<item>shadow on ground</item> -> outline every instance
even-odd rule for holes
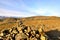
[[[51,30],[45,33],[49,36],[50,39],[55,40],[60,40],[60,31],[56,30]]]

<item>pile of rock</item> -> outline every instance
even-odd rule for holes
[[[10,28],[12,29],[6,29],[1,31],[0,36],[0,40],[49,40],[48,36],[45,34],[42,28],[36,29],[32,29],[32,27],[31,26],[21,25],[21,26]]]

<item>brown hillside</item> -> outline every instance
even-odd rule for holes
[[[6,18],[2,20],[4,21],[0,21],[0,31],[4,29],[6,29],[18,26],[18,22],[19,24],[21,20],[23,24],[28,26],[32,26],[33,29],[36,28],[40,27],[40,25],[43,25],[43,28],[47,35],[49,35],[51,37],[56,38],[56,37],[60,38],[60,17],[50,16],[35,16],[33,17],[20,18]]]
[[[5,21],[0,22],[0,28],[1,26],[0,30],[4,28],[9,28],[10,25],[12,27],[18,24],[16,23],[18,19],[20,22],[20,20],[23,21],[24,24],[29,26],[33,26],[32,25],[36,27],[36,26],[43,25],[46,27],[44,28],[45,30],[46,31],[58,29],[56,30],[60,30],[60,17],[56,17],[54,16],[50,17],[46,16],[36,16],[34,17],[21,18],[7,18],[3,20]]]

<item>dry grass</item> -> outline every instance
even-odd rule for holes
[[[20,20],[22,21],[24,25],[33,26],[37,28],[38,27],[41,25],[44,25],[44,31],[47,32],[48,35],[58,36],[60,37],[60,32],[57,31],[60,31],[60,17],[53,17],[55,16],[50,17],[40,16],[37,16],[33,17],[22,18],[18,19],[18,17],[16,21],[16,19],[12,18],[7,18],[3,20],[5,21],[1,22],[0,23],[0,31],[7,28],[11,28],[18,25],[17,20]],[[52,31],[52,32],[51,33],[51,31]],[[54,34],[55,35],[53,35],[53,34]]]
[[[36,16],[34,17],[22,18],[18,20],[22,20],[25,26],[26,25],[31,26],[32,25],[36,27],[37,26],[41,25],[41,24],[45,25],[45,29],[44,27],[45,31],[46,31],[58,29],[56,30],[60,30],[60,26],[59,28],[60,24],[60,18],[58,17],[50,17],[40,16],[42,17],[38,16]],[[4,29],[5,28],[9,28],[15,26],[17,26],[16,20],[17,22],[18,18],[17,19],[17,20],[13,18],[7,18],[2,22],[0,22],[0,28],[1,26],[0,30]]]

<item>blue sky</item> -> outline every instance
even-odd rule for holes
[[[40,16],[38,15],[43,16],[60,16],[60,0],[0,0],[0,16],[10,16],[23,17],[36,16]]]

